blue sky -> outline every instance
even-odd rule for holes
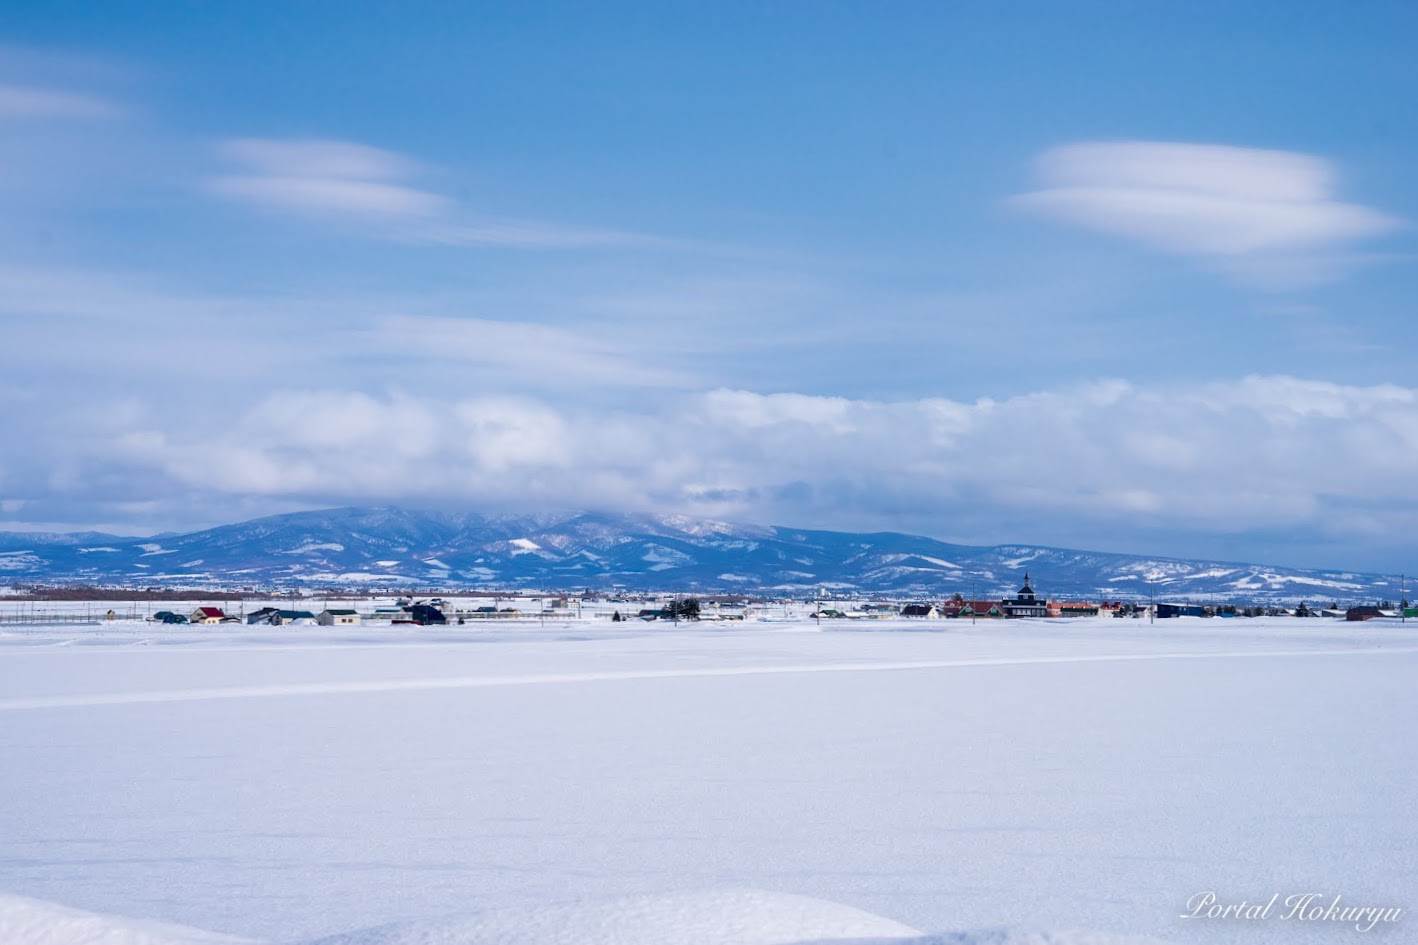
[[[1418,11],[1410,4],[838,4],[507,5],[310,3],[15,3],[0,18],[0,324],[8,341],[0,383],[0,528],[151,532],[326,505],[382,503],[505,511],[584,508],[673,512],[805,527],[902,530],[973,543],[1020,542],[1396,571],[1418,567],[1418,382],[1414,382],[1418,120],[1406,105],[1418,92]]]

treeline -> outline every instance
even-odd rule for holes
[[[83,585],[45,586],[40,585],[15,585],[12,591],[0,595],[0,600],[36,602],[53,601],[162,601],[212,600],[230,601],[287,599],[290,595],[250,592],[213,592],[208,590],[159,588],[129,589]]]

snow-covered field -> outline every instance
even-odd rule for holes
[[[265,942],[420,943],[724,943],[912,940],[939,942],[1118,942],[1140,935],[1175,943],[1414,941],[1418,871],[1418,625],[1291,620],[1107,620],[988,623],[887,621],[818,628],[806,621],[673,628],[592,621],[462,628],[176,628],[122,621],[91,627],[0,626],[0,944],[13,945],[216,943],[226,935]],[[1358,921],[1288,916],[1285,899],[1311,892],[1314,904],[1404,909],[1362,933]],[[1208,891],[1220,905],[1278,900],[1265,918],[1181,918]],[[1055,930],[1051,938],[947,932],[997,928]]]

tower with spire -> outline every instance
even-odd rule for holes
[[[1048,614],[1047,603],[1039,600],[1032,586],[1029,574],[1026,570],[1023,586],[1014,598],[1005,599],[1002,603],[1008,617],[1046,617]]]

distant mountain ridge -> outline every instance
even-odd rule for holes
[[[1226,562],[1161,558],[1024,545],[966,546],[901,533],[854,533],[733,524],[674,515],[496,515],[418,511],[379,507],[298,512],[159,538],[130,538],[90,532],[69,534],[0,533],[0,582],[212,589],[296,587],[551,590],[665,590],[805,596],[820,593],[936,598],[956,593],[985,599],[1014,593],[1027,569],[1042,597],[1146,599],[1152,591],[1159,597],[1227,601],[1370,601],[1400,597],[1394,576],[1357,572],[1293,569]]]

